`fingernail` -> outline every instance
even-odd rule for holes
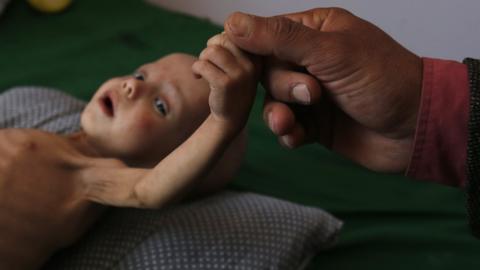
[[[311,100],[310,94],[308,88],[305,84],[297,84],[292,90],[292,97],[298,102],[304,104],[310,104]]]
[[[271,112],[269,112],[267,116],[268,124],[271,130],[275,133],[276,133],[276,126],[274,121],[273,120],[273,113]]]
[[[251,27],[253,23],[253,19],[250,15],[238,12],[234,14],[229,18],[228,26],[231,32],[235,35],[239,37],[245,37],[249,36]]]
[[[293,142],[291,136],[287,135],[283,135],[285,136],[280,137],[280,142],[283,146],[288,148],[290,149],[294,148],[293,146]]]

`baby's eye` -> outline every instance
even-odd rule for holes
[[[145,80],[144,75],[140,72],[135,72],[133,75],[133,77],[137,80],[143,81]]]
[[[165,117],[168,111],[168,110],[167,106],[165,102],[159,98],[155,98],[154,103],[155,110],[160,113]]]

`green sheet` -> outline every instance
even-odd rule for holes
[[[273,135],[264,127],[261,117],[261,101],[264,91],[260,89],[249,123],[250,143],[245,164],[230,188],[248,190],[270,195],[307,205],[321,207],[331,212],[345,221],[345,227],[336,246],[317,255],[308,269],[446,269],[479,268],[480,241],[470,235],[467,225],[464,196],[461,190],[429,183],[412,180],[401,176],[374,173],[359,167],[327,151],[319,146],[310,146],[294,151],[283,150],[277,143]],[[177,51],[198,54],[209,37],[221,31],[221,28],[207,21],[160,9],[136,0],[109,1],[78,0],[65,12],[55,15],[41,14],[30,9],[24,1],[14,0],[0,19],[0,90],[17,85],[41,85],[59,88],[82,99],[88,99],[100,84],[111,76],[129,73],[142,63],[156,59],[162,55]]]

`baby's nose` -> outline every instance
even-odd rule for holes
[[[142,82],[138,80],[132,78],[125,80],[122,84],[122,89],[125,96],[129,99],[135,99],[139,97],[142,93],[144,88],[141,84]]]

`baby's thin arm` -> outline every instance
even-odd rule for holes
[[[245,125],[254,99],[257,82],[255,67],[248,57],[223,39],[225,36],[217,36],[202,53],[199,61],[194,64],[193,68],[196,73],[204,78],[210,83],[211,89],[209,100],[211,113],[193,135],[165,158],[152,170],[128,168],[108,168],[104,166],[96,170],[90,170],[89,176],[83,175],[84,182],[87,190],[86,194],[89,199],[105,204],[120,206],[127,206],[147,208],[158,208],[189,193],[201,179],[206,178],[232,141],[241,131]]]
[[[153,208],[158,208],[189,193],[190,190],[194,188],[197,181],[207,176],[211,169],[217,162],[238,132],[230,126],[210,115],[194,133],[188,139],[165,158],[152,169],[140,169],[123,166],[117,166],[108,161],[103,163],[95,162],[95,165],[83,171],[81,178],[86,188],[86,196],[90,200],[109,205],[128,207]]]
[[[217,162],[233,139],[237,135],[237,131],[230,128],[210,115],[196,131],[191,137],[160,162],[135,188],[135,194],[139,201],[141,207],[159,207],[165,204],[189,193],[195,186],[197,180],[207,177],[212,168]]]
[[[245,157],[247,146],[247,132],[244,128],[229,145],[228,147],[215,164],[206,177],[202,177],[195,185],[189,196],[201,196],[218,191],[226,186],[230,182],[232,181],[243,163]]]

